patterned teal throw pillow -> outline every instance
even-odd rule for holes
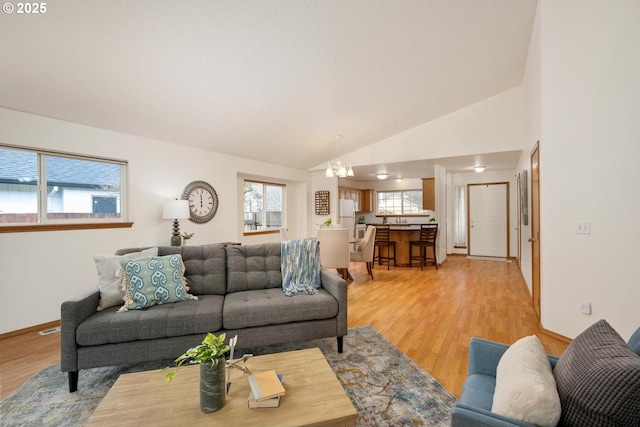
[[[157,304],[173,303],[190,299],[198,298],[188,293],[189,288],[184,277],[185,267],[180,254],[175,254],[166,256],[137,259],[121,260],[116,275],[121,278],[125,304],[118,312],[122,312],[131,309],[140,309],[150,307]]]

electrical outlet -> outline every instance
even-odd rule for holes
[[[581,305],[581,309],[582,313],[586,314],[591,315],[592,312],[591,307],[591,303],[589,302],[583,302]]]
[[[576,225],[576,234],[590,234],[590,223],[588,222],[578,222]]]

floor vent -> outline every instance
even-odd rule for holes
[[[40,335],[47,335],[55,333],[60,332],[60,327],[56,327],[48,329],[39,332]]]

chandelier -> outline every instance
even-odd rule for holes
[[[336,136],[336,140],[338,147],[338,159],[334,165],[328,164],[325,174],[326,177],[331,177],[336,176],[342,178],[350,176],[354,176],[353,170],[351,165],[347,166],[343,165],[340,159],[340,151],[341,135]]]

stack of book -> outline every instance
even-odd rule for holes
[[[248,378],[251,390],[248,399],[248,404],[249,408],[272,408],[279,407],[281,397],[285,392],[283,385],[283,376],[277,373],[273,370],[263,372],[251,375]]]

